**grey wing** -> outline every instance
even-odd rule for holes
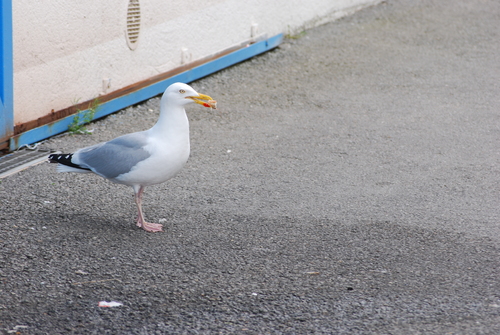
[[[121,136],[110,141],[102,143],[89,147],[78,150],[73,156],[78,165],[87,167],[96,173],[106,178],[111,179],[115,178],[120,175],[128,172],[136,165],[140,162],[150,157],[150,153],[143,148],[147,145],[147,137],[145,132],[138,132]]]

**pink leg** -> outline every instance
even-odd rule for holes
[[[142,196],[144,189],[145,188],[141,186],[137,191],[135,187],[134,186],[135,196],[135,200],[137,207],[138,211],[138,215],[136,224],[137,226],[142,228],[143,217],[142,210],[142,205],[141,207],[142,201]]]
[[[137,206],[138,212],[137,226],[140,227],[149,232],[157,232],[162,231],[162,225],[160,224],[153,223],[149,223],[144,220],[144,215],[143,215],[141,203],[142,203],[142,196],[144,189],[143,185],[139,187],[140,188],[134,187],[135,195],[135,201]]]

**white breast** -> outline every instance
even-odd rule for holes
[[[129,185],[140,184],[138,185],[147,186],[162,183],[172,178],[179,173],[186,163],[189,157],[190,152],[189,133],[184,136],[175,136],[175,140],[170,139],[168,140],[152,139],[151,143],[144,148],[153,155],[141,162],[132,168],[130,172],[121,175],[115,178],[117,182]]]

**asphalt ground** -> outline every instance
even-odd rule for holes
[[[55,173],[55,164],[42,164],[2,180],[0,187],[0,331],[6,334],[500,334],[500,112],[500,2],[493,0],[392,0],[286,39],[277,49],[191,84],[196,89],[218,100],[219,111],[190,106],[192,156],[184,170],[170,182],[145,189],[144,208],[147,220],[164,223],[164,233],[148,233],[136,227],[132,188],[111,183],[97,176]],[[151,126],[158,116],[159,98],[154,98],[89,125],[94,134],[56,137],[43,145],[66,152]],[[112,308],[98,307],[98,301],[117,301],[124,305]]]

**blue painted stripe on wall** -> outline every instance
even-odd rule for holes
[[[95,119],[105,116],[137,103],[148,99],[162,93],[171,84],[175,82],[182,82],[189,83],[260,54],[270,50],[278,46],[283,41],[283,33],[264,40],[263,40],[199,66],[181,73],[165,80],[155,83],[139,90],[101,104],[93,119]],[[74,118],[74,114],[65,118],[12,137],[10,143],[10,150],[14,150],[24,145],[35,143],[54,135],[67,131]]]
[[[13,90],[13,68],[12,15],[12,5],[11,0],[1,0],[0,5],[0,27],[1,31],[0,50],[0,63],[2,66],[0,78],[0,139],[4,139],[13,134],[14,128]]]

